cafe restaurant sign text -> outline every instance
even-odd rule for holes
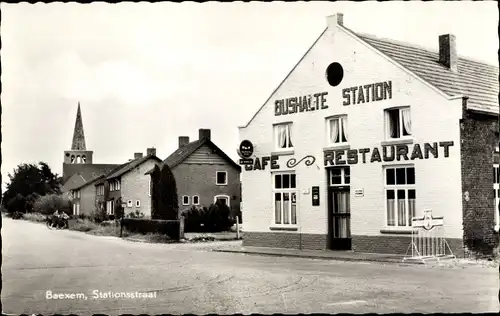
[[[275,101],[275,116],[278,116],[304,112],[316,111],[317,110],[327,109],[328,105],[326,103],[326,97],[328,94],[328,92],[322,92],[320,93],[316,93],[312,95],[308,95],[278,100]]]
[[[454,141],[445,141],[441,142],[426,143],[422,146],[418,143],[413,145],[413,148],[410,149],[408,145],[404,144],[390,145],[384,145],[381,150],[376,147],[372,149],[370,148],[339,150],[326,150],[324,153],[324,165],[327,166],[343,165],[350,164],[382,162],[401,161],[420,159],[429,159],[430,157],[439,158],[441,151],[444,158],[449,157],[449,148],[454,145]]]

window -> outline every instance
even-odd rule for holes
[[[73,215],[79,215],[80,213],[80,205],[78,201],[77,203],[73,204]]]
[[[227,185],[227,172],[225,171],[217,171],[216,174],[216,184],[219,185]]]
[[[189,205],[189,196],[185,195],[182,197],[183,206],[184,205]]]
[[[350,167],[336,167],[334,168],[329,168],[329,181],[330,186],[339,186],[350,185]]]
[[[114,191],[114,181],[111,181],[110,184],[110,191]]]
[[[115,190],[120,190],[121,188],[121,182],[120,180],[116,180],[115,186]]]
[[[81,157],[78,155],[76,158],[76,163],[79,164],[81,163]]]
[[[218,195],[214,197],[214,203],[222,203],[228,206],[229,208],[230,204],[229,200],[230,202],[229,196],[225,195]]]
[[[108,214],[110,215],[114,215],[114,200],[109,200],[111,201],[107,201],[106,208]]]
[[[82,163],[86,163],[86,157],[84,154],[82,157]]]
[[[292,123],[288,123],[284,124],[279,124],[274,126],[275,148],[283,150],[284,149],[289,149],[293,148],[292,135]]]
[[[278,225],[297,225],[296,202],[296,196],[297,192],[296,187],[296,175],[293,173],[274,174],[273,196],[274,204],[274,223]]]
[[[96,195],[100,196],[104,195],[104,185],[100,185],[96,186]]]
[[[344,144],[348,142],[347,116],[346,115],[340,116],[327,119],[327,139],[329,145]]]
[[[129,208],[133,206],[133,204],[132,200],[127,200],[127,207],[129,207]]]
[[[136,200],[135,206],[137,207],[137,208],[141,206],[140,200]]]
[[[411,122],[410,107],[401,108],[385,110],[385,115],[386,137],[389,139],[394,139],[407,137],[411,136]]]
[[[199,196],[196,196],[196,195],[192,197],[193,205],[199,205]]]
[[[391,167],[385,169],[386,199],[387,223],[388,226],[408,227],[412,225],[412,218],[415,217],[416,201],[415,176],[415,171],[414,167]]]

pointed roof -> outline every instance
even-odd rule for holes
[[[71,150],[86,150],[85,138],[84,133],[80,104],[80,102],[78,102],[78,106],[77,113],[74,130],[72,143]]]
[[[205,145],[209,147],[217,154],[231,165],[235,167],[237,170],[241,171],[241,166],[235,162],[217,146],[208,138],[204,137],[204,138],[189,143],[176,150],[162,162],[161,168],[163,164],[167,165],[172,169],[183,162],[185,160],[198,149]],[[153,168],[144,174],[151,174],[155,168]]]
[[[413,44],[387,39],[364,33],[356,32],[342,25],[337,25],[341,29],[388,58],[395,64],[402,66],[405,70],[409,71],[449,98],[464,96],[468,98],[467,109],[493,115],[498,115],[500,110],[498,100],[499,86],[498,81],[500,68],[483,62],[475,61],[457,54],[458,73],[453,72],[439,63],[439,53]],[[297,63],[247,123],[238,128],[247,128],[254,119],[281,87],[283,84],[325,33],[327,29],[326,27],[320,35]]]

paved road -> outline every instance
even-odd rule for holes
[[[498,299],[498,269],[478,267],[456,268],[432,268],[421,266],[373,263],[360,263],[272,257],[227,253],[209,252],[210,245],[172,245],[136,243],[109,237],[98,237],[71,231],[50,231],[44,225],[3,218],[2,236],[3,248],[3,278],[2,300],[4,313],[80,314],[102,313],[112,315],[124,313],[221,314],[244,313],[321,313],[464,312],[497,312],[499,308]],[[119,292],[156,291],[156,298],[124,299],[105,298],[93,299],[94,289],[103,295],[108,291]],[[87,299],[47,299],[47,291],[64,294],[84,293]]]

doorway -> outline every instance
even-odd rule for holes
[[[329,173],[330,185],[328,191],[328,223],[329,245],[329,249],[334,250],[351,250],[351,230],[350,221],[351,217],[350,206],[350,181],[349,167],[344,168],[330,168]]]

